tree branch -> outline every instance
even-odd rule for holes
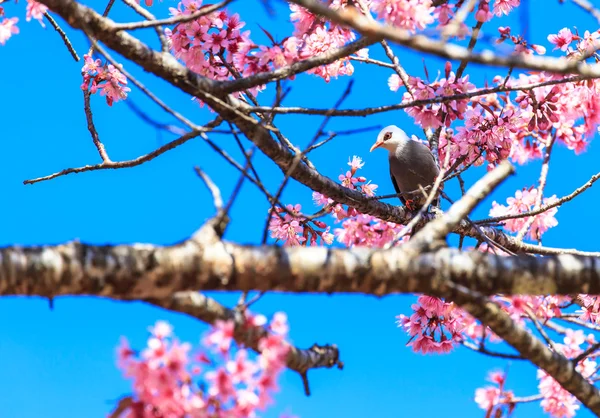
[[[229,96],[224,95],[231,83],[238,83],[245,79],[228,82],[218,82],[199,76],[183,66],[171,55],[151,50],[148,46],[124,32],[114,32],[114,22],[101,16],[94,11],[72,0],[42,0],[45,4],[61,16],[75,28],[84,29],[108,46],[150,72],[186,92],[204,101],[225,119],[238,126],[247,137],[285,173],[293,165],[294,155],[272,138],[270,131],[275,129],[266,127],[244,113],[245,105]],[[340,203],[350,205],[359,211],[387,221],[403,224],[409,223],[410,216],[403,208],[368,199],[357,191],[350,190],[321,175],[315,169],[304,164],[299,164],[291,174],[293,178],[313,190],[323,194]],[[600,253],[588,253],[567,249],[546,248],[518,242],[513,238],[496,229],[487,227],[477,228],[463,220],[453,231],[460,234],[475,237],[483,232],[489,239],[514,252],[531,252],[541,254],[555,254],[600,255]],[[334,50],[310,59],[315,60],[323,56],[333,61],[336,56]],[[296,69],[304,68],[302,62],[291,65]],[[357,49],[359,40],[342,48],[349,49],[351,44]],[[363,42],[376,42],[369,38],[363,38]],[[245,84],[238,88],[248,88]],[[319,65],[326,63],[319,60]]]
[[[335,10],[331,9],[321,2],[314,0],[287,0],[305,8],[312,13],[328,19],[333,22],[353,29],[365,36],[388,40],[421,52],[429,53],[452,60],[471,62],[491,66],[513,67],[517,68],[557,73],[586,75],[596,77],[600,76],[600,64],[591,65],[579,60],[571,60],[564,58],[555,58],[541,57],[517,53],[507,56],[500,56],[488,50],[478,53],[474,53],[463,47],[434,40],[422,35],[413,35],[406,31],[389,25],[382,25],[369,19],[350,7]]]
[[[248,325],[245,317],[240,311],[227,308],[215,300],[197,292],[179,292],[167,299],[146,299],[145,302],[172,311],[181,312],[213,325],[216,320],[231,320],[235,323],[234,334],[234,339],[257,352],[261,352],[258,345],[260,339],[269,334],[265,327]],[[306,373],[309,369],[319,368],[344,367],[340,361],[338,348],[334,345],[319,345],[315,344],[311,348],[301,349],[291,346],[287,356],[286,363],[288,368],[299,373]]]
[[[475,251],[468,252],[450,248],[441,248],[433,252],[417,253],[398,247],[388,250],[363,248],[335,249],[320,247],[288,247],[239,245],[220,240],[210,221],[189,239],[171,246],[159,246],[144,244],[98,246],[72,242],[64,244],[28,247],[13,246],[0,249],[0,295],[33,295],[47,297],[66,295],[92,295],[123,299],[166,299],[177,291],[200,290],[274,291],[302,293],[356,293],[382,295],[405,293],[447,294],[453,282],[486,295],[502,293],[508,295],[541,295],[600,294],[600,258],[565,255],[538,257],[522,255],[507,257]]]
[[[600,391],[575,370],[575,364],[562,355],[549,349],[539,340],[530,334],[526,329],[519,327],[499,305],[488,300],[482,295],[473,292],[460,286],[456,286],[454,294],[451,298],[460,305],[468,312],[487,326],[497,335],[514,348],[523,356],[556,380],[563,388],[572,394],[596,415],[600,415]]]

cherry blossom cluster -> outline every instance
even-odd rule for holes
[[[513,392],[505,389],[506,373],[495,371],[488,374],[488,381],[493,384],[482,388],[478,388],[475,392],[475,401],[481,409],[486,411],[485,417],[495,417],[510,416],[516,406],[515,401],[515,397]]]
[[[308,245],[316,245],[319,238],[324,244],[332,244],[334,236],[329,232],[330,228],[324,222],[317,220],[309,220],[301,214],[301,204],[295,205],[287,205],[285,211],[283,208],[276,206],[271,214],[269,225],[269,230],[272,238],[283,241],[285,246]],[[322,228],[323,230],[317,229]]]
[[[539,191],[536,187],[529,188],[525,188],[516,192],[514,197],[508,197],[506,201],[508,205],[502,205],[494,201],[490,210],[489,215],[493,217],[497,217],[509,215],[517,215],[534,210]],[[554,207],[537,215],[533,216],[533,221],[527,235],[532,239],[539,240],[548,229],[559,224],[555,217],[558,207]],[[510,219],[503,221],[504,228],[511,232],[517,232],[521,230],[532,217],[529,216]],[[546,205],[556,202],[557,198],[555,195],[542,199],[542,204]]]
[[[4,8],[0,5],[0,45],[5,45],[8,40],[15,34],[19,34],[19,29],[16,25],[19,19],[15,17],[8,18],[4,16]],[[48,9],[45,5],[34,0],[27,0],[26,13],[26,21],[30,21],[32,18],[38,20],[42,27],[46,27],[43,21],[44,15]]]
[[[600,30],[592,31],[594,32],[585,31],[583,36],[581,36],[576,32],[574,35],[569,28],[563,28],[556,34],[550,34],[547,38],[549,42],[556,46],[553,50],[559,49],[565,52],[568,58],[579,59],[582,57],[588,57],[594,54],[598,47],[599,46]],[[571,48],[571,43],[576,42],[575,49]]]
[[[415,33],[426,28],[437,20],[439,24],[438,28],[442,28],[450,22],[454,16],[454,9],[458,8],[463,2],[457,2],[453,4],[444,1],[442,5],[434,6],[433,0],[371,0],[371,11],[373,11],[378,19],[382,19],[387,23]],[[490,10],[490,0],[480,0],[476,9],[475,18],[481,22],[486,22],[492,19],[494,15],[499,17],[503,15],[508,15],[512,10],[520,5],[520,0],[495,0]],[[468,28],[462,21],[457,31],[456,35],[461,38],[468,32]]]
[[[119,417],[124,418],[157,417],[187,418],[191,417],[224,416],[235,418],[246,418],[255,417],[257,411],[262,410],[272,401],[272,395],[277,389],[277,378],[284,368],[289,346],[285,339],[288,331],[287,318],[284,313],[276,313],[268,326],[270,333],[259,341],[260,356],[252,360],[247,350],[241,347],[234,351],[234,325],[232,321],[217,321],[203,340],[204,349],[193,353],[190,343],[181,343],[174,337],[171,326],[162,320],[150,329],[151,334],[144,349],[139,353],[131,349],[125,339],[118,348],[118,367],[123,370],[125,376],[133,380],[133,402]],[[247,326],[262,326],[267,322],[265,317],[246,315]]]
[[[127,98],[127,93],[131,90],[127,86],[127,80],[124,74],[111,64],[105,63],[103,66],[100,59],[95,60],[90,56],[86,54],[84,58],[85,63],[82,69],[83,78],[83,82],[81,86],[82,90],[89,90],[92,95],[99,90],[101,96],[105,96],[108,106],[112,106],[113,103]]]
[[[230,15],[226,10],[217,11],[200,17],[193,21],[179,24],[172,30],[166,30],[174,55],[183,61],[189,69],[201,75],[218,80],[249,76],[262,72],[267,72],[316,55],[341,46],[355,39],[355,34],[349,30],[320,20],[303,8],[292,4],[290,18],[294,23],[295,29],[294,34],[277,43],[269,31],[263,30],[273,45],[257,45],[250,38],[250,31],[242,31],[245,25],[237,14]],[[327,81],[334,77],[353,74],[353,67],[347,57],[330,64],[307,71],[322,77]],[[203,7],[201,0],[182,0],[176,8],[169,8],[172,16],[190,15]],[[334,8],[345,7],[345,1],[336,1],[330,6]],[[262,90],[264,85],[249,90],[254,94]],[[361,55],[366,57],[366,50],[362,50]]]
[[[290,4],[292,12],[290,17],[295,26],[294,35],[286,39],[285,43],[290,50],[295,52],[290,62],[306,59],[342,46],[351,41],[355,40],[356,36],[354,32],[346,28],[321,19],[299,6]],[[321,77],[327,82],[338,76],[349,76],[353,74],[354,68],[348,56],[330,64],[318,67],[307,72]],[[331,9],[343,9],[351,2],[347,0],[334,0],[328,3]],[[369,51],[365,48],[356,54],[366,59]]]
[[[401,314],[397,316],[397,325],[406,330],[411,338],[407,345],[412,347],[415,352],[428,353],[449,353],[459,343],[463,340],[463,333],[469,321],[465,312],[453,303],[449,303],[434,297],[422,295],[418,297],[417,303],[411,306],[413,312],[410,317]]]
[[[343,205],[317,192],[313,192],[313,198],[314,202],[332,215],[335,223],[341,223],[341,227],[334,230],[337,241],[348,247],[360,246],[375,247],[382,247],[394,240],[397,235],[402,231],[403,225],[385,221],[370,215],[361,213],[353,207]],[[359,192],[367,197],[374,197],[378,185],[372,183],[363,176],[356,176],[357,171],[363,167],[364,163],[360,157],[354,156],[348,163],[350,170],[338,177],[343,186]],[[396,245],[400,244],[406,241],[408,237],[403,237]]]
[[[302,245],[316,245],[320,237],[322,244],[332,244],[334,237],[341,243],[349,247],[356,246],[382,247],[394,239],[402,229],[402,225],[384,221],[370,215],[360,213],[354,208],[337,203],[332,199],[317,192],[313,192],[313,199],[316,205],[320,206],[326,212],[332,215],[335,223],[342,223],[341,228],[336,228],[333,234],[330,233],[330,227],[320,220],[310,220],[300,213],[301,208],[299,204],[286,206],[286,210],[276,207],[269,224],[269,229],[273,238],[283,241],[285,246]],[[370,182],[363,176],[357,175],[357,171],[365,165],[360,157],[354,156],[348,162],[350,169],[338,177],[341,185],[349,189],[357,191],[368,197],[373,197],[378,186]],[[404,237],[399,243],[405,242]]]
[[[538,388],[543,398],[541,402],[541,408],[555,418],[571,418],[575,416],[576,412],[579,408],[579,401],[543,370],[538,370],[537,375],[539,381]],[[558,352],[568,358],[575,358],[584,352],[584,348],[580,347],[585,343],[589,346],[596,343],[594,336],[590,334],[586,336],[582,330],[565,329],[564,344],[556,343],[554,344]],[[591,380],[596,375],[597,363],[594,359],[587,357],[578,362],[575,368],[583,377]]]
[[[425,29],[426,27],[434,22],[434,17],[435,7],[432,6],[432,0],[372,0],[371,5],[371,10],[376,14],[377,18],[382,19],[395,26],[414,32]]]
[[[474,85],[468,81],[469,75],[457,79],[455,74],[451,69],[451,65],[448,61],[445,67],[445,73],[446,77],[431,83],[427,83],[419,77],[410,77],[408,82],[410,89],[413,93],[405,92],[403,98],[403,104],[415,100],[421,100],[430,99],[441,96],[450,96],[467,92],[473,89]],[[452,122],[457,119],[462,119],[462,116],[467,109],[468,99],[459,99],[445,102],[432,104],[423,106],[415,106],[407,108],[406,112],[416,120],[414,121],[425,129],[430,128],[437,128],[443,126],[449,127]],[[388,84],[392,91],[397,91],[401,85],[401,81],[398,75],[394,74],[388,79]]]
[[[511,35],[511,27],[499,27],[498,30],[500,34],[500,37],[497,41],[498,44],[508,40],[512,41],[515,46],[514,52],[529,55],[535,53],[542,55],[546,53],[546,48],[540,45],[534,44],[529,44],[522,36],[518,35]]]
[[[581,303],[580,308],[581,306],[579,319],[594,324],[600,324],[600,297],[596,295],[579,294],[578,297]]]
[[[405,111],[423,128],[441,128],[440,141],[440,159],[444,159],[446,153],[450,151],[450,160],[452,164],[458,160],[465,166],[487,163],[492,166],[507,158],[520,164],[542,157],[544,149],[553,141],[557,141],[578,154],[586,149],[590,137],[596,134],[600,121],[600,82],[595,79],[519,90],[515,93],[497,93],[465,99],[456,99],[427,105],[407,107]],[[426,99],[451,96],[472,91],[474,87],[468,80],[468,75],[457,80],[448,62],[445,67],[445,77],[429,83],[418,77],[410,77],[407,90],[403,95],[403,103]],[[591,32],[586,31],[584,35],[573,34],[567,27],[548,37],[549,42],[573,59],[590,56],[600,45],[600,31]],[[517,78],[497,76],[493,80],[496,85],[510,87],[535,84],[562,79],[563,75],[535,72],[527,74],[520,74]],[[545,54],[545,49],[542,45],[528,44],[521,36],[512,35],[510,27],[500,27],[498,43],[510,40],[515,44],[516,52]],[[489,14],[483,21],[495,15],[508,14],[511,9],[519,5],[519,1],[496,1],[491,12],[489,2],[481,1],[478,7],[478,15]],[[400,78],[394,73],[388,80],[389,89],[396,91],[402,87]],[[452,123],[464,119],[464,125],[452,128]]]
[[[573,418],[580,406],[577,399],[544,371],[540,369],[537,372],[539,393],[541,397],[540,405],[544,411],[554,418]],[[486,410],[486,416],[509,416],[521,399],[516,397],[512,391],[505,389],[506,374],[491,372],[488,380],[496,385],[480,388],[475,391],[475,401],[481,409]],[[574,359],[580,355],[590,346],[596,343],[594,336],[590,334],[586,336],[582,330],[565,329],[563,343],[554,343],[555,350],[567,358]],[[575,369],[585,378],[592,380],[597,372],[597,363],[592,357],[588,356],[577,362]],[[581,346],[587,343],[587,347]]]

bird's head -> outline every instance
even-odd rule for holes
[[[378,136],[376,141],[370,149],[370,152],[377,148],[381,147],[386,149],[391,152],[395,152],[398,147],[404,145],[410,140],[406,133],[401,129],[394,125],[390,125],[381,130]]]

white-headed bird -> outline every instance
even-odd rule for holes
[[[401,129],[393,124],[382,129],[370,150],[371,152],[377,148],[385,148],[389,153],[389,165],[391,181],[403,204],[410,210],[418,210],[424,205],[439,172],[439,168],[429,148],[422,143],[412,139]],[[439,195],[433,201],[434,206],[439,206]],[[420,186],[424,188],[429,187],[424,193],[420,190]]]

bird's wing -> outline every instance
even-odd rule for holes
[[[400,190],[396,181],[390,165],[390,175],[391,181],[393,185],[395,190],[397,194],[401,193],[401,190]],[[401,195],[398,196],[403,205],[407,204],[405,198]]]

